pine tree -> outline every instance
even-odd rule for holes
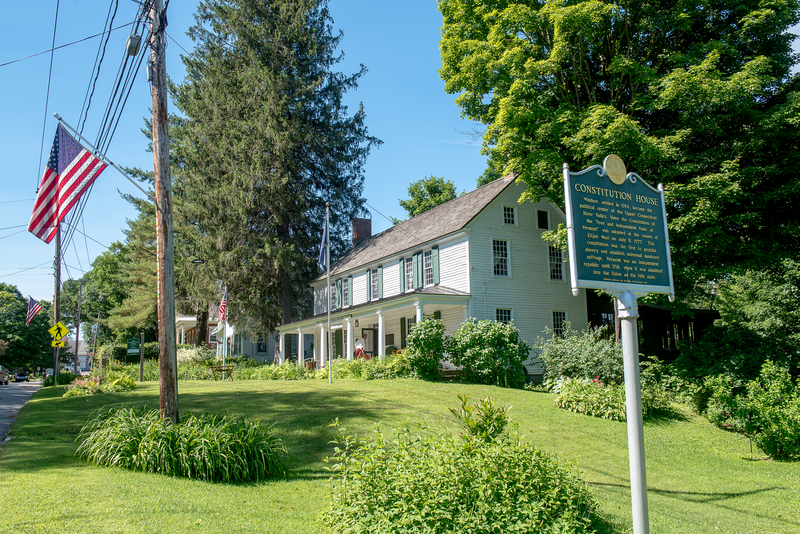
[[[302,314],[300,308],[309,304],[307,282],[319,272],[315,259],[322,231],[326,201],[331,205],[331,246],[334,256],[345,249],[350,220],[362,210],[363,166],[370,149],[381,142],[368,135],[363,107],[351,116],[341,100],[348,89],[354,89],[365,68],[349,76],[331,70],[342,57],[334,54],[343,35],[334,35],[326,0],[208,0],[200,3],[190,35],[197,47],[185,60],[187,74],[184,83],[173,88],[174,102],[185,118],[172,128],[174,152],[182,167],[175,174],[184,220],[194,226],[194,253],[203,259],[205,277],[215,277],[228,287],[230,316],[244,313],[259,322],[257,330],[264,334]]]

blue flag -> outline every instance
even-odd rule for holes
[[[318,261],[323,267],[327,268],[327,256],[328,238],[328,234],[327,221],[324,226],[322,240],[320,246],[320,251]]]

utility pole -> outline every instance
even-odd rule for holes
[[[60,320],[60,271],[61,255],[60,251],[61,245],[61,234],[59,225],[56,230],[55,243],[55,260],[54,306],[53,308],[54,318],[53,325],[57,324]],[[59,371],[59,346],[54,346],[54,361],[53,370],[54,386],[57,385],[57,379]],[[56,341],[60,341],[58,338]]]
[[[79,374],[79,369],[78,365],[79,355],[80,327],[81,304],[82,282],[82,278],[79,281],[79,291],[77,305],[76,332],[76,338],[74,358],[74,374],[77,375]]]
[[[150,12],[151,35],[150,39],[152,75],[152,85],[151,89],[153,117],[152,143],[154,158],[154,173],[156,198],[158,282],[159,366],[159,376],[160,410],[164,418],[169,418],[174,424],[178,424],[177,366],[175,336],[174,262],[171,179],[169,173],[169,151],[165,52],[167,19],[162,0],[153,0]]]

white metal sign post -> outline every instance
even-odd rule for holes
[[[572,291],[577,297],[580,287],[600,289],[615,296],[618,315],[621,320],[621,335],[623,351],[633,524],[634,534],[649,534],[649,525],[638,347],[638,297],[653,293],[666,293],[673,301],[674,290],[663,187],[653,188],[634,173],[626,173],[625,165],[619,157],[610,154],[605,160],[603,166],[597,165],[576,173],[571,173],[567,163],[563,166]]]

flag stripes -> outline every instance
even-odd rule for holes
[[[40,304],[31,297],[29,295],[29,301],[25,325],[28,326],[38,312],[42,309]]]
[[[28,230],[41,239],[48,243],[54,238],[57,227],[69,211],[104,169],[107,165],[86,149],[59,124],[57,130],[46,169],[42,178],[29,225]]]

